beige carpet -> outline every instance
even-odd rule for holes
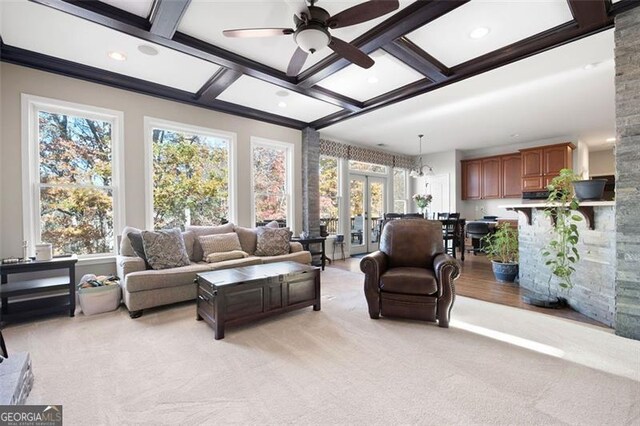
[[[6,328],[5,335],[10,351],[31,351],[36,380],[29,404],[63,404],[65,425],[133,424],[401,424],[640,424],[640,342],[619,338],[607,330],[541,314],[464,298],[457,298],[450,330],[421,322],[369,319],[362,291],[362,275],[329,268],[323,274],[323,311],[306,309],[245,326],[228,328],[224,340],[214,342],[212,330],[203,322],[196,322],[193,303],[150,311],[138,320],[130,320],[125,310],[89,317],[80,314],[73,319],[62,317]]]

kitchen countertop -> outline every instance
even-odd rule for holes
[[[539,208],[552,207],[557,204],[548,203],[545,201],[533,201],[531,202],[524,202],[517,204],[512,204],[500,205],[499,208]],[[595,207],[606,206],[615,206],[615,201],[584,201],[580,202],[580,206],[588,207],[589,206]]]

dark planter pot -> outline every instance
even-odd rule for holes
[[[591,200],[600,200],[603,198],[604,188],[607,181],[606,179],[592,179],[590,180],[580,180],[572,182],[573,183],[574,191],[576,196],[580,201]]]
[[[492,269],[495,277],[499,282],[512,283],[518,275],[518,263],[502,263],[494,260],[492,263]]]

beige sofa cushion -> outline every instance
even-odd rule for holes
[[[293,261],[304,264],[311,264],[312,258],[310,252],[306,251],[302,251],[276,256],[260,256],[260,258],[264,264],[286,261]]]
[[[207,260],[208,256],[215,253],[221,253],[233,251],[242,251],[242,249],[238,236],[235,232],[231,232],[231,233],[208,235],[197,237],[203,249],[203,260]]]
[[[131,232],[135,232],[140,233],[141,230],[133,227],[125,226],[121,233],[119,253],[122,256],[137,256],[131,244],[128,234]]]
[[[226,224],[218,226],[199,226],[189,225],[185,227],[185,231],[190,231],[194,233],[196,237],[204,236],[205,235],[221,234],[233,232],[235,226],[231,223]],[[203,258],[203,250],[198,238],[196,238],[194,243],[193,256],[192,261],[197,262],[201,261]]]
[[[254,255],[256,249],[257,241],[257,237],[256,228],[247,228],[243,227],[235,226],[234,230],[238,236],[242,250],[250,255]]]
[[[249,256],[246,252],[239,250],[230,250],[232,251],[210,253],[205,256],[205,261],[209,263],[214,263],[226,261],[236,259],[240,259],[245,258]]]
[[[262,264],[262,258],[254,256],[248,256],[250,257],[239,259],[229,260],[222,262],[208,264],[211,271],[212,270],[217,270],[248,266]]]
[[[182,232],[183,240],[184,240],[185,248],[189,257],[190,261],[194,261],[194,249],[195,241],[197,237],[193,231],[184,231],[186,232]]]
[[[192,264],[191,265],[162,270],[149,270],[137,272],[133,272],[127,275],[124,281],[124,288],[129,292],[134,292],[179,286],[193,283],[197,273],[210,270],[209,264]]]

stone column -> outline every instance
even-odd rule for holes
[[[618,335],[640,340],[640,166],[640,8],[634,8],[617,16],[615,20],[616,104],[616,125],[617,141],[615,150],[616,156],[616,242],[617,249],[615,330]]]
[[[312,128],[308,127],[302,130],[302,198],[303,230],[311,236],[320,236],[320,211],[319,188],[319,156],[320,136],[319,132]]]

